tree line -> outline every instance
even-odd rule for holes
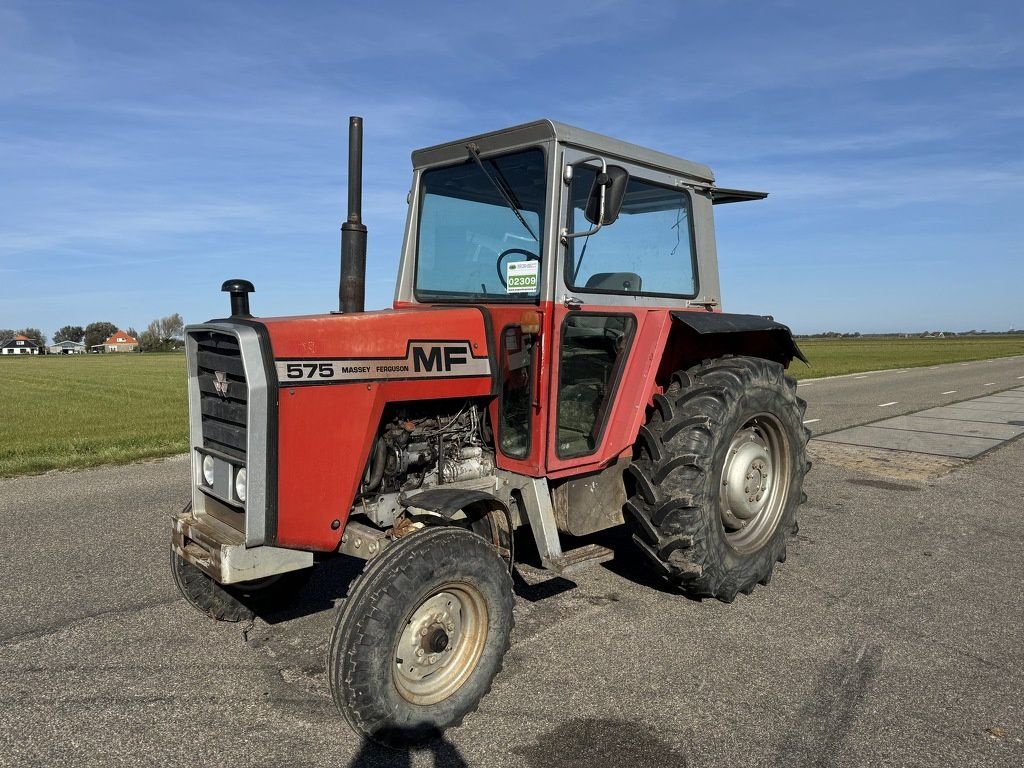
[[[140,333],[130,326],[123,331],[139,341],[138,351],[147,352],[174,351],[182,345],[184,322],[180,314],[174,314],[151,321],[144,332]],[[64,326],[54,333],[53,342],[69,341],[79,343],[84,343],[87,349],[103,344],[106,339],[122,330],[118,325],[105,321],[92,322],[84,327],[73,325]],[[46,348],[47,336],[38,328],[24,328],[16,331],[11,329],[0,329],[0,345],[20,335],[32,340],[42,348]]]

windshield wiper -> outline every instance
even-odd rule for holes
[[[534,240],[539,243],[539,239],[521,213],[513,192],[498,167],[492,162],[493,167],[505,183],[503,184],[494,178],[487,170],[482,162],[478,145],[470,142],[466,147],[486,177],[501,195],[507,205]]]

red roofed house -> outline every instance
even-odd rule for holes
[[[138,340],[123,331],[119,330],[103,342],[103,347],[105,352],[130,352],[135,351],[138,346]]]
[[[39,348],[36,342],[25,336],[19,334],[12,339],[0,345],[0,354],[8,355],[11,354],[39,354]]]

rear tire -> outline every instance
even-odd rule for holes
[[[796,384],[778,363],[757,358],[729,357],[706,362],[675,374],[665,394],[655,396],[655,409],[638,436],[630,472],[633,489],[625,509],[634,531],[634,540],[668,581],[695,598],[712,597],[730,603],[738,592],[749,594],[758,583],[769,583],[775,563],[785,561],[787,536],[796,531],[796,508],[803,499],[802,486],[807,469],[806,445],[809,434],[801,422],[807,404],[796,396]]]
[[[443,729],[459,725],[466,714],[476,709],[502,665],[513,624],[512,584],[507,565],[484,538],[465,529],[454,527],[427,528],[401,538],[368,563],[340,608],[329,651],[329,680],[336,705],[356,732],[384,745],[397,746],[425,741],[438,736]]]

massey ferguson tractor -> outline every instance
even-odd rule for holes
[[[794,358],[804,359],[787,328],[767,317],[722,312],[712,206],[766,197],[761,193],[718,187],[708,167],[546,119],[416,151],[404,243],[392,309],[364,312],[366,229],[361,222],[362,119],[350,119],[349,215],[342,227],[340,312],[263,319],[250,315],[251,282],[229,279],[231,316],[186,328],[192,471],[191,503],[173,520],[171,563],[175,581],[188,602],[217,620],[236,621],[287,605],[317,562],[341,554],[367,561],[338,611],[329,651],[329,683],[338,708],[357,732],[382,743],[414,743],[460,723],[490,688],[511,639],[516,539],[534,561],[557,574],[611,557],[612,551],[593,543],[564,550],[563,533],[575,540],[624,523],[631,526],[636,553],[683,594],[728,602],[770,580],[775,563],[784,561],[807,469],[804,403],[785,370]]]

